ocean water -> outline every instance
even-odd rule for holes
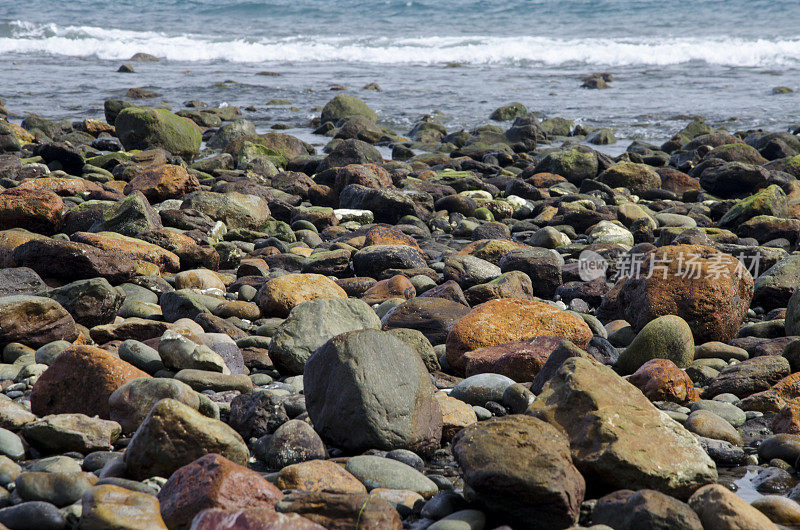
[[[562,116],[590,125],[612,126],[623,139],[664,140],[691,116],[701,115],[732,130],[759,128],[782,130],[800,122],[800,94],[771,95],[773,86],[800,87],[800,2],[783,0],[513,0],[495,2],[472,0],[294,0],[290,1],[194,0],[147,0],[107,2],[95,0],[0,0],[0,95],[16,120],[31,112],[54,118],[100,117],[104,99],[122,96],[129,87],[147,87],[163,95],[150,103],[165,103],[178,110],[187,99],[200,99],[212,105],[254,106],[244,115],[263,129],[277,123],[302,129],[334,93],[330,85],[342,84],[377,110],[386,124],[404,134],[421,115],[440,111],[449,130],[485,124],[494,107],[517,100],[545,116]],[[610,90],[581,89],[581,75],[603,71],[615,75]],[[161,57],[157,63],[134,63],[136,74],[116,74],[117,67],[139,51]],[[382,92],[366,91],[364,85],[374,82],[382,86]],[[272,99],[289,100],[291,106],[267,104]]]

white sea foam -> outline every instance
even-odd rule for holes
[[[670,65],[695,61],[718,65],[749,67],[775,67],[800,65],[800,37],[780,40],[750,40],[720,37],[698,38],[613,39],[603,38],[561,39],[542,37],[495,37],[485,36],[406,38],[367,38],[300,36],[269,39],[228,39],[224,37],[191,34],[175,35],[153,32],[108,29],[90,26],[62,26],[18,21],[11,24],[10,36],[0,37],[0,53],[35,53],[116,60],[123,60],[138,52],[145,52],[173,61],[290,62],[330,62],[343,61],[385,64],[441,64],[453,62],[481,65],[528,63],[555,65],[571,63],[605,66],[648,65]]]

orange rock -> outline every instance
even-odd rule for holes
[[[457,252],[457,254],[464,255],[471,255],[498,265],[503,256],[512,250],[520,248],[530,248],[529,246],[506,239],[481,239],[470,243]]]
[[[338,493],[366,493],[366,487],[342,466],[328,460],[312,460],[290,465],[280,470],[275,484],[282,490],[322,491]]]
[[[289,249],[289,253],[290,253],[306,257],[310,256],[313,252],[313,249],[306,247],[293,247]]]
[[[196,269],[181,272],[175,275],[175,285],[176,289],[218,289],[225,292],[225,285],[216,273],[212,271],[204,269]]]
[[[89,134],[95,137],[99,136],[103,132],[116,136],[116,131],[114,126],[100,120],[92,119],[85,119],[82,124],[83,130]]]
[[[80,178],[71,178],[41,177],[43,178],[27,179],[23,180],[17,189],[43,190],[52,192],[61,196],[65,196],[85,194],[89,194],[91,198],[96,198],[96,196],[102,196],[108,193],[99,185],[91,181]]]
[[[362,245],[365,247],[375,245],[405,245],[410,246],[418,250],[421,250],[416,240],[412,237],[404,233],[395,226],[383,224],[379,224],[370,229],[364,237]]]
[[[669,166],[654,168],[662,180],[661,188],[675,193],[681,195],[685,192],[691,190],[700,190],[702,189],[698,179],[692,177],[687,174]]]
[[[666,401],[683,404],[699,400],[699,394],[692,381],[685,371],[680,369],[670,360],[657,358],[647,361],[633,374],[628,378],[629,382],[641,390],[647,398],[653,401]]]
[[[526,182],[538,188],[547,188],[560,183],[567,182],[567,179],[559,175],[551,173],[537,173],[525,179]]]
[[[653,250],[645,255],[641,268],[642,274],[621,280],[622,284],[616,302],[622,316],[638,331],[656,317],[673,314],[682,317],[691,327],[697,344],[713,341],[727,342],[736,336],[749,307],[754,288],[753,278],[740,261],[731,255],[720,252],[713,248],[699,245],[667,245]],[[615,306],[614,295],[617,291],[613,289],[606,296],[604,306]]]
[[[526,341],[489,346],[464,353],[465,364],[465,373],[467,377],[482,373],[496,373],[504,375],[518,382],[526,382],[531,381],[541,369],[551,353],[557,348],[563,339],[559,337],[537,337]]]
[[[347,298],[346,292],[332,280],[325,276],[317,274],[310,274],[291,273],[270,280],[263,285],[259,292],[258,299],[258,304],[265,315],[272,316],[286,317],[293,307],[303,302],[323,298]]]
[[[308,519],[293,513],[287,514],[278,513],[271,508],[247,508],[230,510],[214,509],[206,509],[199,513],[193,518],[191,526],[191,530],[253,530],[257,529],[280,530],[326,530],[323,526],[317,524]]]
[[[136,238],[126,236],[113,232],[90,233],[86,232],[77,232],[71,236],[72,241],[88,244],[101,250],[112,251],[131,260],[150,262],[158,266],[161,271],[178,271],[180,267],[180,261],[177,255],[158,246]]]
[[[334,189],[337,194],[341,192],[347,185],[356,184],[377,189],[390,188],[394,187],[392,179],[386,170],[375,164],[351,164],[346,166],[335,169],[336,174],[335,176]]]
[[[779,433],[794,434],[800,434],[800,401],[792,401],[783,406],[773,419],[771,426],[773,432],[777,434]]]
[[[568,339],[581,348],[585,348],[593,335],[587,324],[579,317],[543,302],[509,298],[492,300],[479,305],[457,322],[448,335],[446,343],[446,352],[447,360],[451,367],[459,373],[463,373],[466,367],[465,353],[482,347],[515,342],[519,342],[541,336],[554,336]]]
[[[276,510],[280,513],[296,513],[309,519],[329,529],[388,530],[403,530],[402,520],[393,505],[383,499],[365,494],[350,494],[319,492],[296,492],[286,496],[282,501],[276,503]]]
[[[786,376],[777,383],[768,389],[761,392],[755,393],[743,399],[739,405],[744,410],[748,410],[759,411],[765,413],[775,413],[780,411],[786,406],[793,403],[800,404],[800,371]]]
[[[380,303],[391,298],[401,298],[408,299],[412,298],[416,295],[416,291],[410,280],[403,275],[399,274],[390,278],[379,281],[365,292],[362,296],[362,300],[369,305]]]
[[[177,199],[187,194],[200,189],[199,181],[194,175],[189,173],[181,166],[166,164],[166,165],[148,170],[138,175],[125,186],[124,193],[127,195],[136,191],[141,191],[150,202],[161,202],[168,199]]]
[[[35,136],[19,125],[11,122],[6,122],[5,125],[9,127],[13,133],[22,144],[31,143],[35,142]]]
[[[170,529],[189,528],[192,520],[197,513],[208,508],[234,509],[238,508],[271,507],[283,497],[283,493],[258,473],[238,464],[218,454],[210,453],[178,469],[171,475],[158,494],[163,519]]]
[[[442,413],[443,419],[442,442],[450,442],[456,434],[462,429],[478,421],[476,413],[470,405],[460,400],[451,397],[442,392],[437,392],[434,396],[440,407]]]
[[[49,368],[42,374],[34,385],[30,398],[32,412],[40,416],[65,413],[81,413],[106,419],[110,418],[108,399],[114,391],[128,381],[149,375],[106,351],[92,346],[74,346],[59,354]]]
[[[12,188],[0,192],[0,229],[21,228],[44,234],[51,234],[57,232],[62,225],[64,204],[59,196],[49,191],[43,190]]]

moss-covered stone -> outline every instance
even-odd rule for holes
[[[686,368],[691,364],[694,358],[694,341],[691,329],[685,320],[675,315],[667,315],[655,319],[644,326],[629,346],[622,352],[616,365],[619,370],[625,374],[633,373],[646,362],[654,358],[668,359],[681,368]]]
[[[597,177],[598,167],[598,162],[597,155],[592,151],[587,151],[577,148],[551,152],[535,166],[535,173],[551,173],[562,176],[571,182],[578,184],[584,179]]]
[[[622,187],[630,189],[634,193],[640,194],[649,190],[660,188],[661,184],[661,179],[658,173],[649,166],[631,162],[619,162],[606,170],[599,175],[598,180],[613,188]]]
[[[528,112],[528,111],[524,104],[517,102],[513,102],[506,105],[504,105],[498,108],[491,114],[490,119],[497,121],[508,121],[518,117],[525,116]]]
[[[737,202],[719,221],[719,226],[725,228],[738,226],[748,220],[758,215],[768,215],[776,217],[787,217],[789,212],[788,207],[788,200],[782,189],[778,186],[773,184],[758,192]]]
[[[115,125],[120,140],[126,150],[135,149],[145,149],[149,147],[160,147],[172,153],[190,159],[198,153],[202,139],[201,131],[195,123],[188,119],[176,115],[165,109],[158,109],[139,107],[130,107],[122,110],[116,118]]]
[[[373,121],[377,121],[378,117],[377,113],[366,105],[367,104],[358,98],[344,94],[338,94],[324,106],[321,115],[321,123],[329,121],[335,123],[342,119],[354,116],[362,116]]]

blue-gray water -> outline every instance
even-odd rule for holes
[[[245,115],[263,127],[279,122],[302,127],[331,96],[330,84],[341,84],[366,101],[402,134],[421,114],[442,111],[449,127],[468,127],[486,122],[492,109],[508,101],[521,101],[533,110],[580,120],[590,125],[611,124],[626,138],[662,139],[684,123],[686,115],[703,115],[734,130],[757,127],[780,130],[800,121],[800,95],[771,95],[773,86],[800,87],[800,1],[754,0],[511,0],[500,2],[468,0],[298,0],[286,1],[182,0],[96,1],[0,0],[0,95],[17,118],[32,111],[49,117],[70,118],[102,115],[102,100],[123,94],[129,87],[148,87],[163,94],[162,99],[176,109],[187,99],[201,99],[213,105],[226,104],[256,107]],[[616,77],[609,91],[580,89],[580,75],[599,71],[609,71]],[[136,74],[117,74],[114,70],[135,52],[148,52],[163,59],[156,63],[135,63]],[[266,104],[275,98],[290,100],[296,109]],[[378,82],[383,92],[361,90],[369,82]],[[265,71],[278,72],[280,76],[258,75]]]

